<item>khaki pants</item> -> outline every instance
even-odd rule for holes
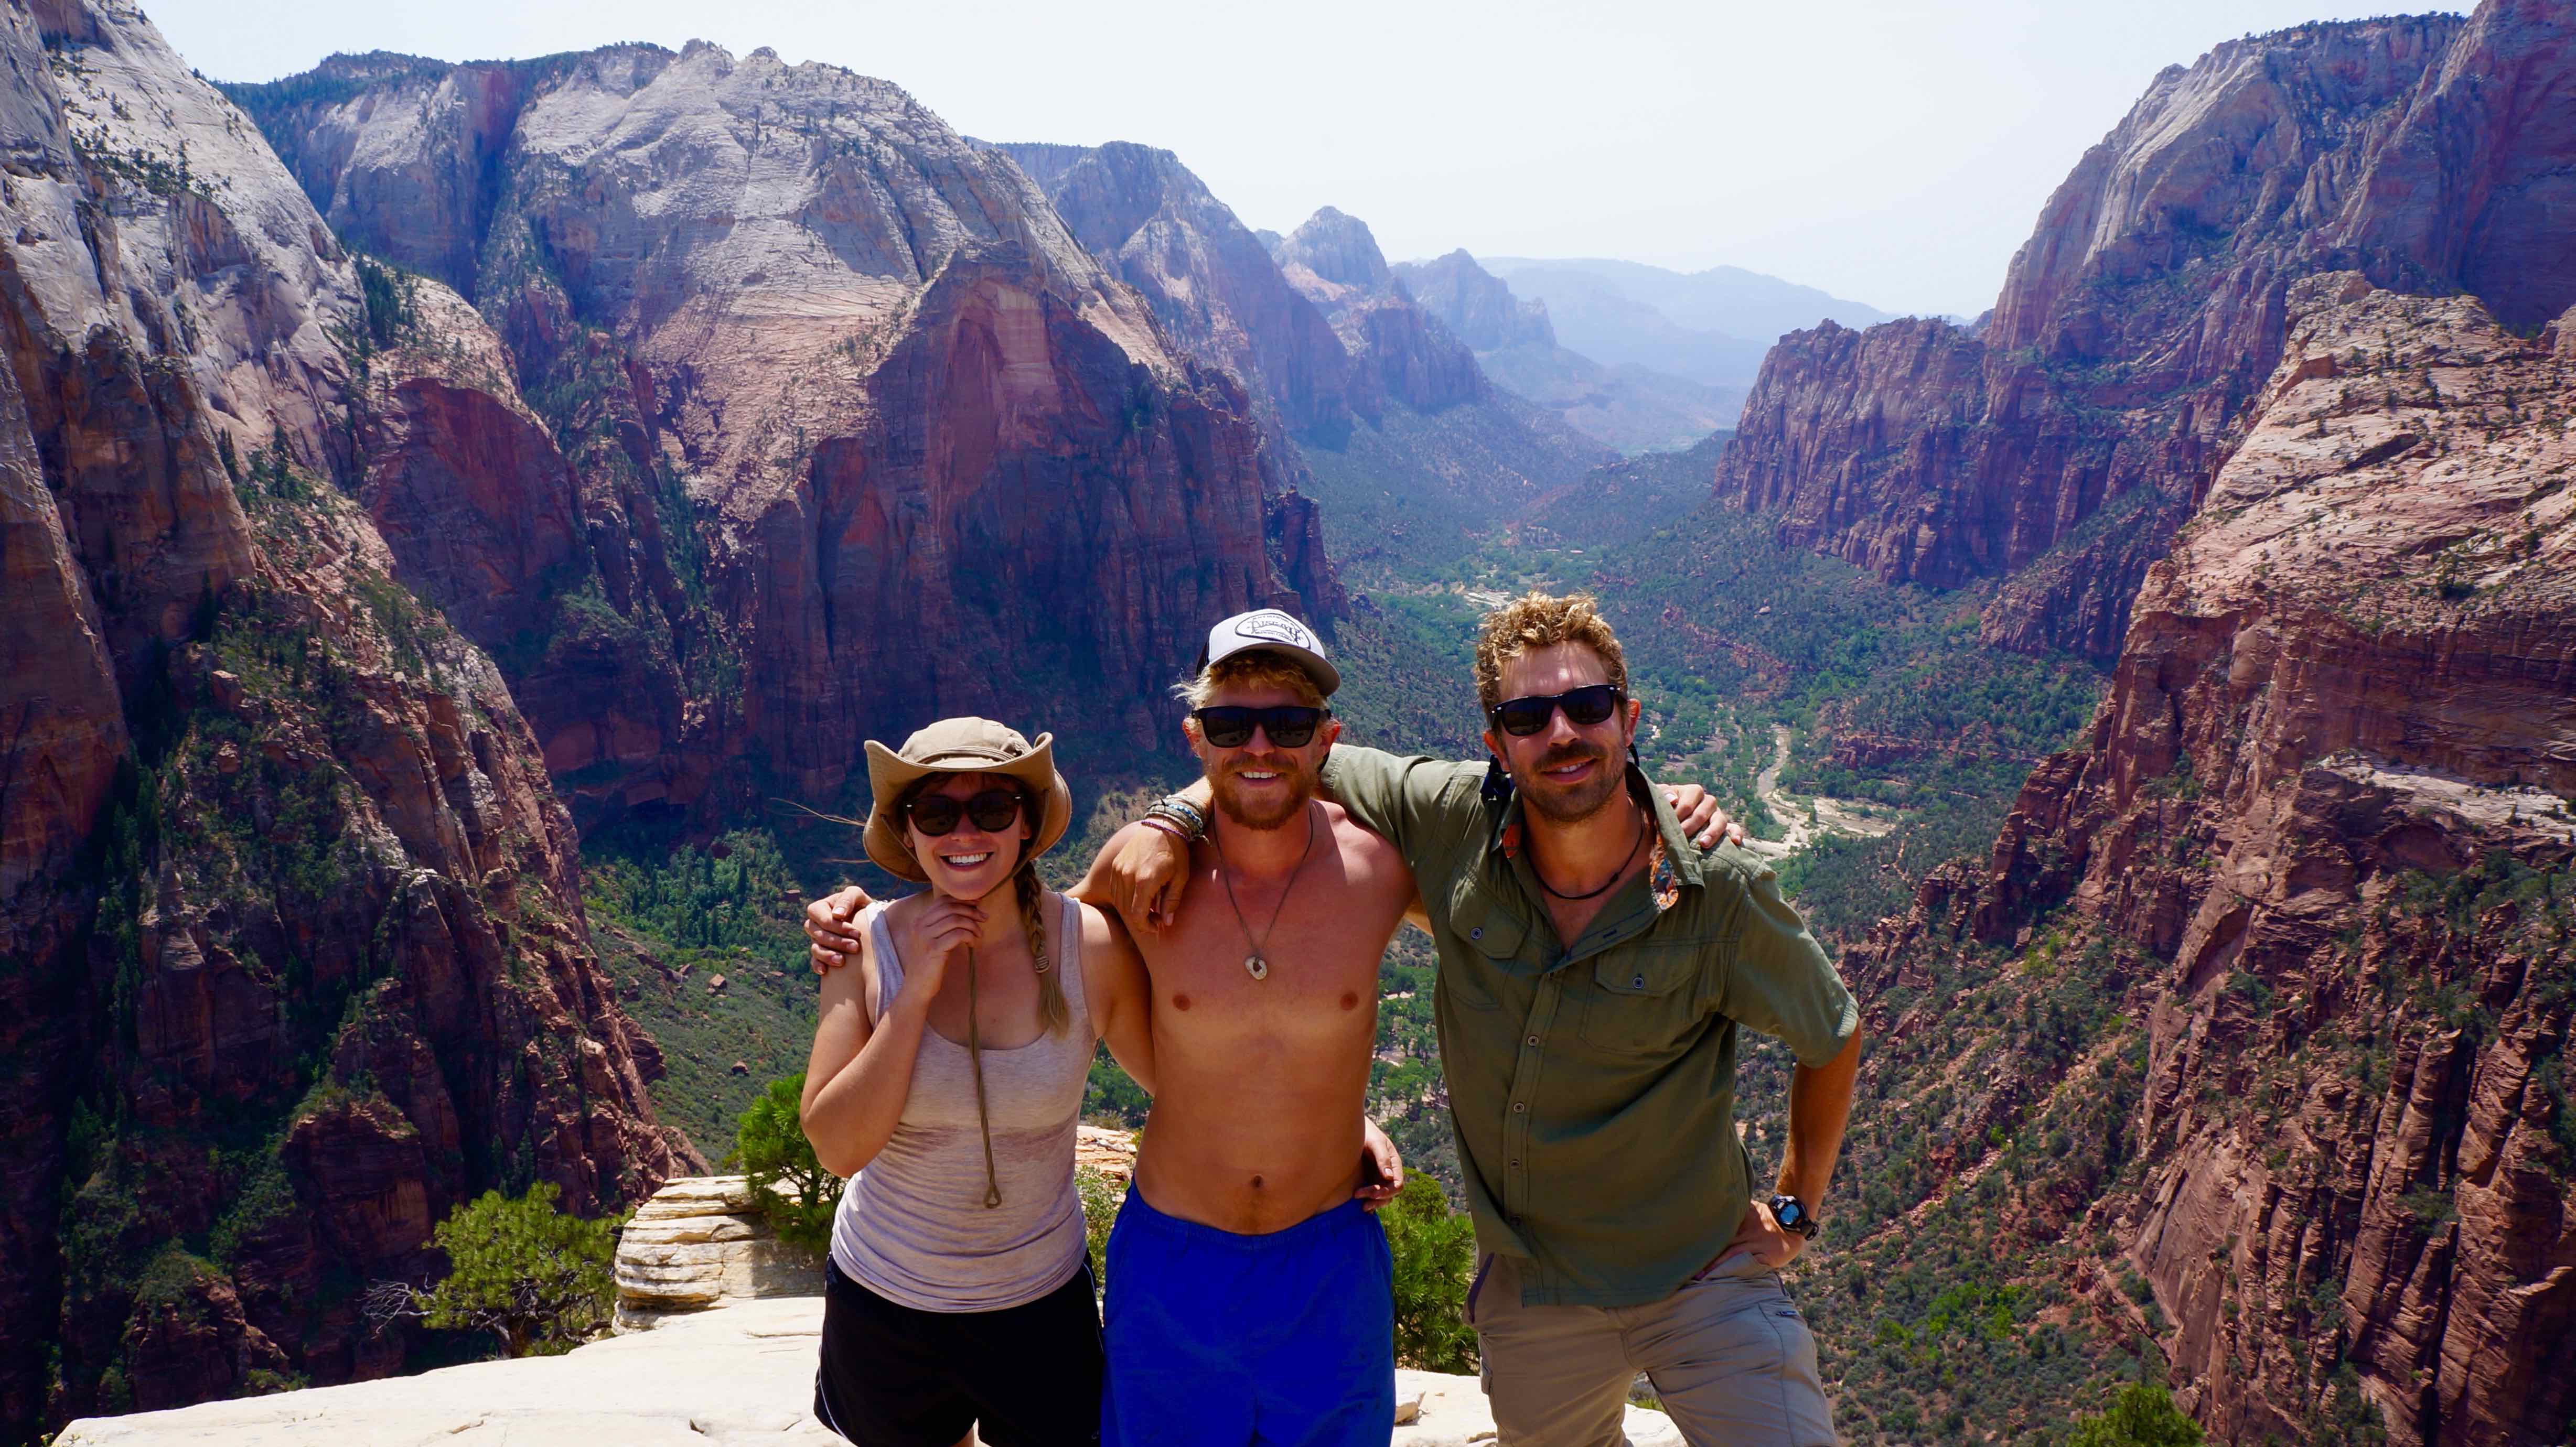
[[[1833,1447],[1836,1443],[1812,1334],[1776,1274],[1747,1252],[1720,1262],[1662,1301],[1634,1307],[1523,1306],[1516,1258],[1486,1255],[1468,1300],[1467,1319],[1479,1335],[1483,1381],[1497,1424],[1500,1447],[1623,1447],[1622,1412],[1635,1373],[1644,1371],[1685,1440],[1697,1447]]]

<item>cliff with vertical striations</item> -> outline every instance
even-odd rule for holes
[[[1169,735],[1160,688],[1208,616],[1282,602],[1328,618],[1336,594],[1282,462],[1234,380],[1174,348],[1147,300],[1102,267],[1008,155],[966,141],[895,86],[837,69],[694,44],[681,54],[631,45],[538,62],[456,66],[391,57],[337,57],[309,77],[238,91],[336,230],[354,243],[445,281],[472,301],[562,458],[533,447],[483,470],[437,465],[370,481],[371,510],[531,530],[490,566],[484,546],[442,548],[408,524],[394,530],[408,578],[503,662],[556,771],[587,818],[663,804],[722,814],[765,788],[836,800],[855,776],[860,740],[942,712],[1024,716],[1063,696],[1123,700],[1082,724],[1104,748],[1148,747]],[[460,428],[430,387],[383,408],[427,439]]]
[[[14,1434],[82,1412],[158,1406],[397,1368],[407,1338],[370,1332],[354,1297],[366,1280],[426,1271],[428,1223],[474,1191],[543,1179],[586,1214],[634,1201],[694,1156],[656,1127],[643,1085],[659,1057],[611,1000],[583,928],[573,833],[512,695],[489,659],[404,589],[383,533],[348,495],[374,466],[422,465],[437,450],[370,402],[422,382],[395,348],[430,312],[342,250],[249,122],[129,8],[55,0],[0,16],[0,143],[10,173],[0,198],[0,610],[9,667],[0,673],[0,956],[8,1096],[0,1143],[0,1417]]]
[[[1871,1064],[1854,1164],[1918,1157],[1928,1198],[1980,1203],[2021,1280],[2072,1288],[2076,1315],[2113,1339],[2144,1330],[2169,1358],[2180,1396],[2221,1441],[2345,1440],[2372,1416],[2404,1447],[2556,1443],[2576,1411],[2576,632],[2576,492],[2570,491],[2576,316],[2525,340],[2468,297],[2400,296],[2347,271],[2295,283],[2282,364],[2253,399],[2245,438],[2138,597],[2112,688],[2086,743],[2034,772],[1985,867],[1936,873],[1913,909],[1845,958],[1883,1045]],[[1862,1249],[1898,1261],[1927,1204]]]
[[[2564,92],[2570,21],[2563,5],[2488,3],[2467,21],[2437,15],[2311,25],[2222,44],[2190,68],[2171,67],[2050,199],[1988,319],[1973,329],[1920,320],[1792,333],[1770,354],[1718,479],[1721,498],[1778,513],[1780,534],[1895,577],[1941,586],[2006,579],[1984,616],[1987,641],[2024,650],[2063,646],[2109,660],[2121,646],[2129,599],[2228,455],[2283,344],[2287,287],[2299,277],[2351,266],[2383,285],[2433,293],[2458,286],[2488,297],[2508,324],[2534,327],[2576,298],[2576,260],[2558,243],[2572,215]]]

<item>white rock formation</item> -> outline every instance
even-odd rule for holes
[[[740,1302],[779,1297],[814,1297],[821,1291],[821,1264],[812,1254],[780,1241],[756,1205],[744,1176],[675,1178],[638,1209],[620,1236],[615,1265],[617,1300],[614,1328],[619,1333],[653,1330],[678,1317]]]

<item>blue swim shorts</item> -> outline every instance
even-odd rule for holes
[[[1106,1375],[1102,1419],[1102,1447],[1384,1447],[1391,1440],[1394,1402],[1391,1258],[1383,1227],[1356,1201],[1347,1202],[1279,1232],[1246,1236],[1166,1216],[1130,1189],[1108,1242],[1105,1318]]]

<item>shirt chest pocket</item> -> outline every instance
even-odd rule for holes
[[[1507,972],[1528,944],[1531,926],[1470,880],[1462,880],[1449,899],[1449,928],[1466,945],[1459,968],[1443,968],[1440,981],[1461,1004],[1480,1011],[1499,1008],[1489,981],[1494,973]]]
[[[1579,1033],[1586,1044],[1616,1054],[1666,1054],[1687,1046],[1705,1024],[1704,992],[1701,987],[1707,943],[1670,942],[1634,946],[1605,955],[1592,964]]]

